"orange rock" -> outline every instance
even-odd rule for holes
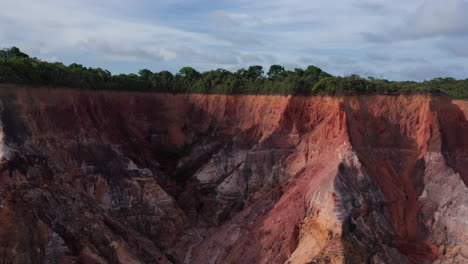
[[[36,263],[67,262],[91,259],[96,262],[169,263],[327,263],[372,262],[381,263],[466,262],[468,254],[467,234],[468,127],[466,102],[430,95],[401,95],[397,96],[367,95],[340,97],[317,96],[164,94],[78,91],[63,89],[17,88],[1,90],[2,152],[0,198],[0,255],[12,263],[21,263],[28,257],[33,257]]]

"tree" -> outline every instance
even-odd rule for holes
[[[453,98],[462,99],[468,99],[468,80],[459,80],[452,78],[437,78],[423,82],[405,81],[397,82],[369,77],[365,79],[357,75],[352,75],[345,77],[334,77],[315,66],[309,66],[305,70],[297,68],[293,71],[286,71],[281,65],[272,65],[267,73],[270,78],[264,78],[263,68],[257,65],[251,66],[247,69],[242,68],[235,73],[222,69],[213,70],[201,73],[190,67],[183,67],[178,74],[174,75],[167,71],[155,73],[143,68],[137,74],[127,74],[113,75],[105,69],[88,67],[75,63],[68,66],[58,62],[50,63],[36,58],[32,58],[15,47],[0,50],[0,83],[58,86],[80,89],[89,89],[102,90],[106,89],[182,93],[258,94],[325,94],[337,96],[352,94],[367,94],[372,93],[397,94],[418,92],[419,93],[444,93]]]
[[[256,65],[257,66],[250,66],[247,71],[247,78],[252,79],[256,79],[260,78],[263,74],[264,73],[263,68],[264,67],[260,66]]]
[[[238,70],[235,74],[238,78],[245,78],[247,75],[247,70],[244,68],[242,68]]]
[[[72,65],[71,63],[68,67],[70,70],[78,72],[81,72],[86,70],[86,67],[83,67],[83,65],[74,63]]]
[[[162,71],[153,75],[153,87],[158,91],[165,91],[163,92],[172,91],[173,75],[171,72],[167,71]]]
[[[299,77],[302,77],[304,75],[305,71],[303,69],[299,68],[295,68],[294,71]]]
[[[323,71],[319,68],[315,66],[311,65],[305,70],[305,74],[309,76],[315,81],[317,81],[321,79]],[[331,76],[326,76],[329,77]]]
[[[146,80],[146,81],[150,79],[150,78],[153,74],[154,73],[147,69],[142,69],[138,72],[141,79]]]
[[[196,79],[202,75],[192,67],[184,67],[180,69],[179,72],[181,75],[182,76],[187,78],[191,80]]]
[[[269,78],[271,78],[285,71],[284,67],[279,65],[271,65],[269,70],[267,74]]]
[[[30,57],[26,54],[20,51],[20,49],[14,46],[13,47],[6,49],[0,50],[0,58],[4,59],[8,59],[16,57],[28,58]]]

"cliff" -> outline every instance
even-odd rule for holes
[[[468,101],[451,101],[448,97],[425,95],[324,97],[233,95],[184,95],[102,92],[16,88],[0,91],[1,132],[0,137],[0,258],[3,263],[405,263],[464,263],[468,261],[468,188]]]

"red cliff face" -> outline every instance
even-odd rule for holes
[[[4,263],[462,263],[468,262],[468,189],[468,103],[430,95],[325,97],[276,96],[180,95],[78,91],[16,88],[1,90],[0,177],[0,258]]]

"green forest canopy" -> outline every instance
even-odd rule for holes
[[[281,65],[272,65],[266,74],[261,66],[253,66],[233,72],[222,69],[211,70],[201,73],[191,67],[184,67],[175,75],[168,71],[154,72],[147,69],[140,70],[138,74],[126,74],[112,75],[109,71],[98,68],[85,67],[76,63],[66,66],[59,62],[51,63],[32,58],[15,47],[0,50],[0,83],[39,85],[59,87],[61,86],[80,89],[162,92],[177,93],[257,94],[301,94],[308,95],[325,94],[329,95],[366,94],[374,93],[387,94],[416,93],[445,93],[453,98],[462,99],[468,99],[468,79],[462,80],[457,80],[453,78],[437,78],[432,80],[421,82],[408,81],[402,82],[391,81],[369,77],[365,78],[355,75],[345,77],[333,76],[314,66],[310,66],[305,69],[296,68],[294,71],[286,70]]]

